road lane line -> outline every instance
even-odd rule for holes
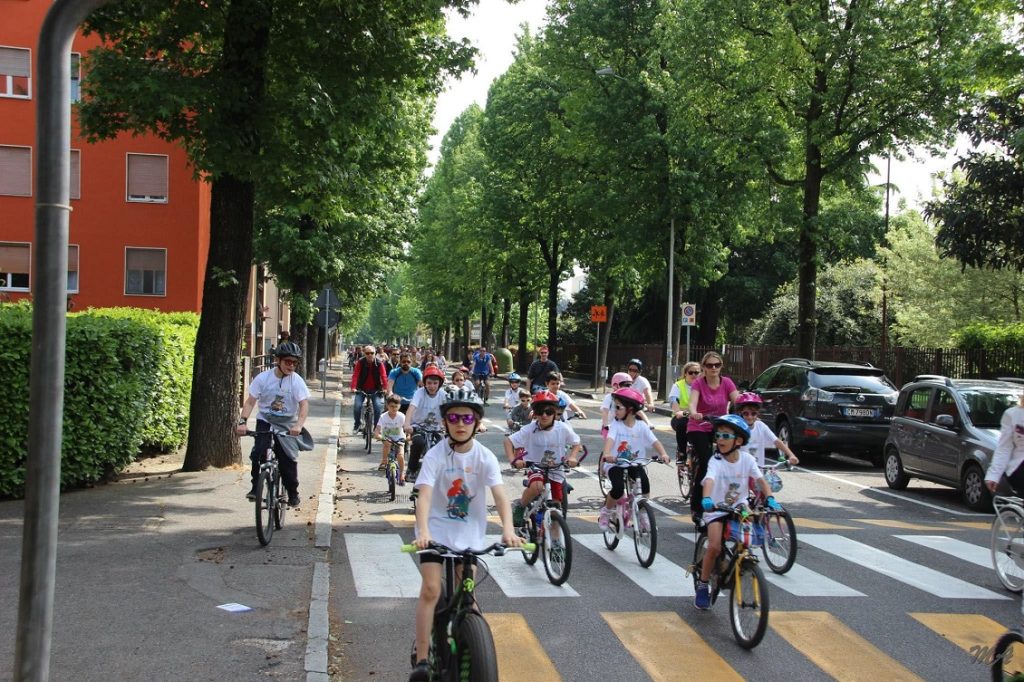
[[[957,646],[969,654],[976,662],[988,664],[991,659],[991,649],[1002,634],[1007,630],[1005,626],[981,614],[915,613],[908,614],[917,620],[934,632]],[[1004,660],[1004,675],[1024,671],[1024,660],[1014,660]],[[974,658],[985,651],[989,655],[980,661]],[[1014,653],[1020,653],[1020,649],[1014,649]]]
[[[414,555],[399,553],[404,540],[398,534],[346,533],[344,537],[355,586],[359,597],[408,598],[418,598],[422,579]]]
[[[957,539],[941,536],[906,535],[896,535],[896,537],[912,543],[932,549],[969,562],[991,570],[993,566],[990,548],[972,544]]]
[[[675,612],[602,612],[602,616],[617,637],[654,682],[675,682],[682,679],[699,679],[703,682],[733,682],[744,680],[706,641]]]
[[[799,611],[784,612],[772,611],[768,625],[823,671],[835,679],[851,682],[885,680],[921,680],[916,675],[856,633],[829,612]]]
[[[523,615],[516,613],[488,613],[484,615],[491,629],[497,654],[499,675],[502,682],[561,682],[562,678]]]
[[[1009,597],[994,592],[895,555],[839,535],[827,534],[804,534],[799,537],[800,543],[810,545],[903,583],[922,590],[941,598],[962,599],[988,599],[1005,600]]]
[[[631,538],[627,533],[622,539],[617,549],[613,551],[606,548],[603,541],[603,534],[579,534],[572,536],[576,543],[584,546],[599,556],[652,596],[675,597],[694,597],[693,580],[686,575],[685,569],[660,555],[656,557],[650,568],[641,568],[636,557]]]
[[[811,519],[803,517],[794,517],[793,520],[798,529],[807,528],[818,530],[859,530],[859,527],[829,522],[816,519]]]
[[[912,523],[894,519],[881,519],[857,518],[859,519],[851,519],[856,522],[882,527],[907,530],[941,531],[948,530],[944,525]]]
[[[970,512],[965,512],[929,503],[875,487],[860,484],[835,476],[800,467],[795,467],[794,470],[803,472],[855,487],[861,490],[869,490],[874,493],[937,510],[948,514],[952,514],[960,516],[991,516],[991,514]]]

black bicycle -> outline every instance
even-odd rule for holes
[[[275,529],[280,529],[283,525],[287,507],[287,495],[281,475],[275,450],[277,439],[280,435],[288,435],[287,431],[272,428],[270,432],[269,446],[260,461],[260,468],[256,483],[255,518],[257,536],[261,546],[266,546],[270,543]],[[256,438],[257,432],[247,431],[246,435]]]
[[[380,392],[378,391],[369,392],[361,390],[357,392],[363,396],[363,406],[361,412],[361,421],[364,432],[364,443],[367,454],[372,450],[373,432],[375,427],[374,416],[374,401]]]
[[[442,557],[444,565],[444,578],[434,617],[427,660],[430,671],[430,679],[448,682],[499,682],[496,653],[492,633],[475,600],[475,588],[479,584],[474,575],[474,558],[487,554],[501,556],[511,550],[535,551],[535,547],[526,545],[520,548],[513,548],[497,542],[482,550],[456,550],[431,542],[429,549],[421,550],[413,544],[402,545],[402,551],[408,553],[430,553]],[[415,665],[418,653],[413,650],[411,664]],[[456,566],[461,566],[461,579],[457,579]]]
[[[414,439],[416,434],[422,434],[424,438],[425,442],[423,450],[417,463],[419,465],[426,453],[439,442],[443,436],[443,431],[436,429],[428,429],[421,426],[415,426],[413,429]],[[419,472],[419,468],[412,470],[407,461],[406,479],[414,481]],[[414,487],[410,496],[410,500],[413,505],[413,511],[415,514],[416,501],[418,497],[418,490]]]
[[[399,477],[398,456],[403,450],[405,442],[405,438],[398,438],[389,437],[382,439],[391,443],[385,470],[386,477],[388,482],[388,488],[389,500],[393,502],[396,498],[396,487]]]

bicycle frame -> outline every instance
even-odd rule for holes
[[[628,525],[630,528],[638,517],[639,509],[639,502],[648,498],[642,493],[642,486],[639,476],[633,476],[629,470],[633,468],[646,468],[652,461],[647,460],[642,463],[631,463],[627,466],[618,465],[625,470],[626,482],[625,503],[619,502],[612,513],[612,518],[618,518],[619,522],[616,533],[616,537],[621,540]],[[629,519],[622,518],[622,511],[625,506],[629,506]]]

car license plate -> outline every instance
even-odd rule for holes
[[[876,417],[876,411],[872,408],[845,408],[845,415],[849,417]]]

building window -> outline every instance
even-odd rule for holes
[[[129,153],[127,157],[127,200],[131,202],[143,202],[166,203],[168,194],[167,188],[168,182],[168,157],[164,155],[134,154]]]
[[[71,102],[78,102],[81,98],[81,55],[78,53],[71,53],[71,72],[70,95]]]
[[[21,147],[0,145],[0,195],[19,196],[31,196],[31,177],[32,151],[30,147]]]
[[[30,285],[30,277],[31,248],[29,243],[0,243],[0,290],[7,291],[29,291]]]
[[[79,293],[79,245],[69,245],[68,252],[67,293]]]
[[[5,47],[0,46],[0,97],[31,98],[31,51],[25,48]]]
[[[70,153],[70,199],[81,199],[81,166],[80,151],[72,149]]]
[[[150,295],[161,296],[165,295],[166,257],[166,249],[132,248],[128,247],[126,251],[125,266],[125,295]]]

